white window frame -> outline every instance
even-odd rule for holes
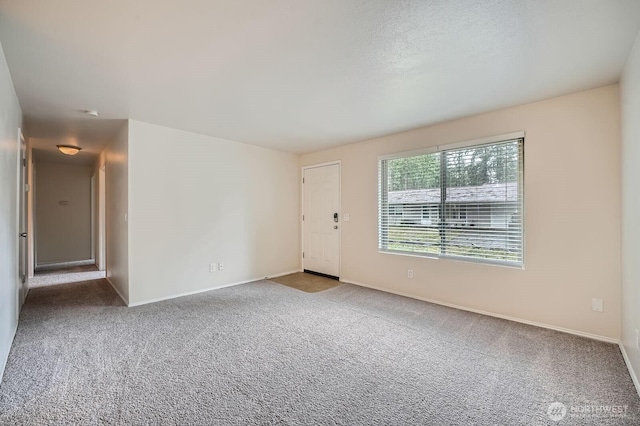
[[[524,184],[525,180],[524,173],[524,147],[522,154],[521,175],[520,179],[521,185],[520,189],[521,195],[520,207],[522,208],[521,215],[522,236],[521,243],[521,262],[515,262],[495,259],[477,258],[466,256],[405,251],[383,248],[381,244],[382,238],[382,206],[383,200],[382,175],[383,177],[382,165],[384,160],[389,160],[416,156],[445,151],[490,144],[517,139],[525,140],[525,131],[520,131],[504,134],[471,140],[428,147],[415,150],[393,153],[382,155],[378,157],[378,246],[378,253],[431,258],[436,259],[448,259],[502,266],[524,269],[525,263],[525,245]]]

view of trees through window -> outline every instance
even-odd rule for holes
[[[522,264],[522,191],[523,139],[516,139],[487,145],[482,145],[389,159],[381,161],[380,216],[380,250],[480,258]]]
[[[440,188],[440,153],[422,155],[388,160],[389,189],[392,191],[413,190],[417,189]]]
[[[446,171],[445,175],[448,186],[460,187],[467,186],[477,186],[492,183],[516,182],[518,180],[519,166],[518,158],[519,152],[518,144],[512,143],[507,143],[477,147],[473,147],[388,160],[389,190],[394,191],[435,188],[439,188],[441,179],[441,155],[445,158]]]

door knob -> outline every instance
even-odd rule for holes
[[[19,238],[20,237],[26,238],[27,237],[27,233],[25,232],[23,232],[19,234]]]

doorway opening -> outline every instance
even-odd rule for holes
[[[105,209],[105,172],[104,167],[100,169],[89,159],[77,160],[58,156],[60,154],[33,148],[32,153],[34,160],[32,165],[33,183],[33,215],[34,242],[33,246],[34,268],[34,275],[29,281],[29,287],[37,287],[105,278]]]

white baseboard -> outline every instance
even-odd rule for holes
[[[637,377],[630,361],[627,354],[624,346],[620,340],[619,345],[619,347],[632,380],[638,394],[640,397],[640,382]]]
[[[268,279],[275,278],[279,277],[296,273],[303,272],[302,268],[297,270],[294,270],[286,272],[276,274],[265,277],[265,279]]]
[[[107,281],[118,295],[125,304],[125,305],[129,306],[128,301],[122,294],[118,289],[111,281],[108,277],[105,278]]]
[[[0,355],[0,382],[1,384],[3,378],[8,358],[13,342],[14,339],[17,332],[18,325],[17,321],[16,324],[12,332],[7,345],[7,350],[6,354],[4,354]]]
[[[163,301],[197,294],[211,291],[224,288],[245,284],[258,281],[265,279],[265,277],[258,277],[238,282],[225,284],[219,286],[202,289],[197,290],[164,297],[147,300],[128,304],[129,307],[133,307]],[[300,272],[297,270],[272,275],[269,277],[274,278],[280,276],[287,275],[296,272]]]
[[[598,335],[585,332],[551,325],[528,320],[495,313],[466,307],[458,305],[422,297],[410,294],[377,287],[347,280],[341,280],[342,282],[394,294],[435,304],[480,314],[503,319],[535,326],[562,332],[614,344],[619,344],[619,340],[605,336]]]
[[[96,264],[94,259],[88,259],[86,260],[73,261],[61,262],[55,262],[36,265],[34,269],[37,272],[39,272],[51,270],[71,267],[82,266],[87,266]]]
[[[635,388],[640,397],[640,381],[635,373],[627,354],[624,346],[621,341],[608,337],[580,331],[527,320],[494,313],[465,307],[409,294],[376,287],[347,280],[340,280],[342,282],[402,296],[453,308],[471,312],[503,319],[557,331],[605,342],[617,344],[619,347]]]

